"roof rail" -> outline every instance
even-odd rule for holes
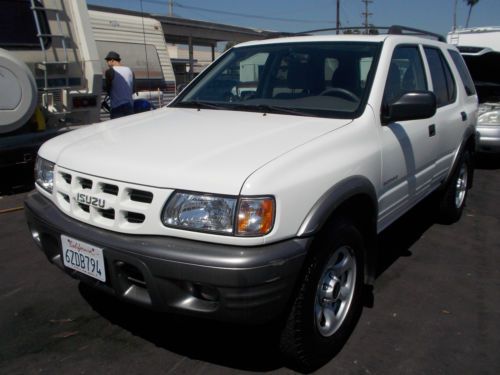
[[[413,35],[426,36],[434,38],[439,41],[444,42],[446,42],[446,39],[442,35],[424,30],[398,25],[391,25],[388,30],[388,34],[398,34]]]
[[[376,35],[382,34],[397,35],[412,35],[432,38],[442,42],[446,42],[446,39],[442,35],[424,30],[398,25],[393,25],[388,27],[378,26],[368,26],[370,27],[362,26],[349,27],[333,28],[329,28],[310,30],[297,33],[293,35],[305,35],[329,31],[338,31],[343,34],[353,34]]]

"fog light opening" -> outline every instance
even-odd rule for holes
[[[216,288],[213,287],[208,285],[197,284],[193,284],[193,296],[200,299],[211,302],[215,302],[219,300],[219,294]]]

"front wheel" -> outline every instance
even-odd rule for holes
[[[473,171],[470,152],[466,150],[462,153],[451,178],[446,187],[441,198],[439,206],[439,222],[446,224],[450,224],[458,221],[461,216],[466,203],[467,194],[471,184]]]
[[[358,320],[362,310],[363,264],[363,238],[357,228],[349,220],[339,220],[326,228],[318,239],[311,255],[306,265],[296,297],[291,309],[284,329],[281,336],[280,347],[283,354],[293,367],[303,371],[312,371],[325,363],[339,351],[347,340]]]

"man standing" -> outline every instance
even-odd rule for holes
[[[106,61],[109,68],[105,73],[105,90],[109,93],[111,109],[110,114],[111,119],[117,118],[133,114],[133,102],[132,95],[134,91],[134,75],[131,69],[128,67],[121,65],[121,59],[119,54],[113,51],[110,51],[105,58]]]

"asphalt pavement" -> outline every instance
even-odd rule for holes
[[[500,157],[481,157],[464,214],[460,221],[452,225],[441,225],[434,223],[432,201],[425,201],[379,236],[382,252],[372,307],[366,307],[353,334],[340,353],[316,373],[325,374],[500,374]],[[275,333],[272,327],[243,327],[191,319],[148,311],[110,299],[84,287],[49,263],[31,239],[25,222],[22,203],[26,193],[0,196],[0,374],[250,374],[254,373],[287,374],[295,373],[281,362],[275,348]]]

